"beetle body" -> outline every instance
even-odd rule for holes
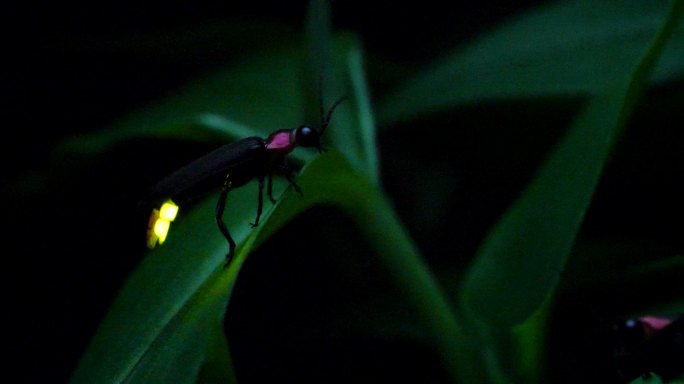
[[[233,189],[245,184],[255,177],[264,173],[264,159],[267,155],[265,140],[258,137],[249,137],[223,146],[181,168],[157,183],[150,192],[150,200],[156,205],[167,199],[171,199],[177,203],[182,204],[213,189],[222,184],[229,172],[233,180]]]
[[[323,152],[321,138],[330,121],[333,111],[345,98],[341,98],[334,103],[324,118],[321,107],[321,126],[318,130],[305,125],[294,129],[281,129],[270,134],[267,138],[249,137],[225,145],[190,163],[158,182],[149,192],[149,200],[154,206],[171,207],[177,208],[176,203],[182,204],[217,187],[221,189],[215,212],[215,218],[218,228],[229,243],[229,249],[226,259],[226,265],[230,262],[234,254],[236,245],[223,221],[223,214],[228,193],[233,189],[241,187],[253,179],[258,179],[259,190],[256,219],[252,226],[258,225],[263,207],[263,190],[267,181],[267,193],[271,202],[276,203],[272,193],[272,177],[275,172],[285,176],[291,185],[301,194],[301,190],[294,181],[294,170],[287,164],[286,156],[298,147],[313,147]],[[158,225],[158,220],[163,217],[160,208],[154,208],[148,224],[147,244],[151,248],[164,241],[171,219]]]

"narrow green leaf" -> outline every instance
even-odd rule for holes
[[[612,141],[620,108],[624,97],[597,98],[583,113],[519,199],[506,213],[486,239],[466,280],[462,292],[465,305],[489,322],[505,326],[512,326],[526,319],[545,299],[557,280],[585,212],[589,204]]]
[[[637,64],[628,80],[606,95],[595,98],[580,115],[542,167],[537,175],[520,197],[506,213],[485,240],[463,285],[462,302],[470,314],[490,325],[509,327],[524,321],[545,301],[555,287],[591,199],[612,146],[629,116],[667,40],[679,20],[684,7],[684,1],[676,1],[666,20],[641,60]]]
[[[130,115],[106,129],[71,139],[62,144],[60,150],[80,154],[101,153],[117,143],[134,138],[155,138],[214,141],[223,141],[250,136],[265,136],[276,129],[297,127],[304,122],[305,100],[300,82],[301,44],[294,42],[277,50],[265,50],[254,56],[245,59],[238,64],[206,75],[174,91],[167,97]]]
[[[546,97],[551,96],[582,96],[603,93],[631,69],[632,64],[658,28],[667,8],[663,1],[607,1],[575,0],[545,5],[514,18],[463,48],[447,55],[406,82],[380,104],[378,119],[382,125],[465,104],[487,100]],[[684,28],[679,28],[670,42],[652,76],[654,82],[663,82],[680,77],[684,72]]]
[[[517,348],[515,355],[519,358],[516,363],[517,375],[523,379],[525,383],[539,383],[544,375],[544,370],[548,363],[545,358],[546,354],[545,350],[547,325],[551,306],[551,300],[547,300],[542,307],[524,322],[513,328],[510,335]]]
[[[217,315],[223,312],[229,291],[226,286],[227,280],[220,281],[216,284],[211,284],[221,276],[214,275],[190,299],[188,303],[168,322],[149,346],[140,357],[136,365],[129,370],[123,382],[128,383],[194,383],[202,364],[206,357],[207,346],[210,342],[211,332],[206,331],[220,320]],[[215,289],[218,285],[222,289]]]
[[[469,339],[462,328],[445,295],[435,278],[420,257],[418,251],[387,201],[374,185],[351,168],[344,158],[334,153],[329,153],[309,165],[305,175],[297,180],[305,191],[314,191],[305,195],[304,199],[286,199],[278,207],[279,213],[273,215],[262,235],[266,237],[285,222],[290,217],[294,216],[311,205],[326,203],[338,206],[354,220],[365,234],[367,239],[395,279],[400,290],[416,309],[417,313],[431,331],[432,341],[436,345],[445,365],[456,381],[463,382],[477,382],[481,373],[477,371],[476,357]]]
[[[630,382],[630,384],[684,384],[684,378],[673,380],[672,380],[665,382],[656,375],[654,375],[648,378],[641,377]]]
[[[684,273],[684,255],[677,255],[670,258],[649,263],[649,264],[639,266],[634,268],[628,269],[622,274],[621,279],[635,279],[642,278],[646,276],[650,276],[659,275],[668,272],[676,272]]]
[[[211,339],[209,343],[209,347],[207,359],[199,373],[197,380],[197,384],[232,384],[237,383],[234,371],[229,349],[223,327],[223,322],[217,320],[211,327]]]
[[[305,68],[307,72],[304,77],[308,79],[312,89],[317,90],[311,94],[316,96],[315,104],[312,99],[310,105],[324,104],[315,111],[315,117],[319,120],[322,113],[327,113],[327,109],[336,100],[344,96],[350,96],[348,83],[350,67],[347,65],[350,53],[359,50],[360,43],[354,36],[342,35],[333,42],[330,18],[330,5],[328,0],[310,0],[307,18],[307,40],[309,49]],[[343,153],[355,168],[373,177],[373,160],[367,150],[363,128],[358,123],[358,117],[354,115],[359,109],[360,105],[350,108],[350,101],[345,101],[337,109],[333,117],[334,129],[326,130],[324,142],[333,141],[337,149]],[[310,120],[314,114],[309,113]]]
[[[311,72],[313,82],[317,87],[319,81],[332,82],[336,81],[331,75],[333,68],[332,37],[329,2],[325,0],[310,0],[308,4],[307,25],[308,58],[309,66],[307,69]],[[325,93],[326,90],[320,90]]]
[[[363,157],[366,162],[366,173],[377,186],[380,182],[379,177],[378,152],[375,135],[376,135],[375,124],[371,106],[370,96],[362,61],[362,53],[360,47],[353,47],[348,56],[348,63],[352,86],[354,91],[354,96],[357,106],[358,123],[357,125],[360,129],[363,142]]]
[[[372,154],[367,151],[366,132],[364,132],[364,126],[360,125],[359,116],[369,110],[363,111],[364,106],[354,102],[356,95],[353,84],[349,85],[352,74],[348,73],[351,68],[347,65],[350,53],[359,49],[360,45],[357,39],[352,36],[343,35],[336,45],[334,59],[330,75],[333,80],[329,88],[327,79],[323,79],[323,88],[328,90],[324,100],[329,108],[331,103],[343,97],[347,97],[351,99],[344,100],[335,111],[332,118],[331,126],[325,133],[324,142],[332,141],[336,149],[343,153],[354,168],[372,178],[373,170],[372,165],[374,160],[370,158]]]

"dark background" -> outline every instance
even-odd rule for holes
[[[150,142],[135,141],[87,163],[53,156],[54,145],[69,135],[97,130],[161,97],[188,80],[234,61],[236,53],[250,50],[249,36],[208,37],[197,31],[231,21],[245,24],[278,23],[293,34],[303,31],[306,3],[273,1],[222,3],[177,1],[160,4],[115,1],[81,2],[9,5],[6,10],[6,70],[3,85],[10,100],[6,105],[3,147],[3,188],[8,286],[11,298],[9,331],[24,382],[66,382],[120,285],[145,253],[141,238],[146,222],[134,206],[139,187],[155,180],[138,162],[150,151]],[[436,265],[453,252],[471,255],[487,229],[514,196],[581,105],[580,99],[510,103],[494,106],[479,105],[386,130],[379,138],[385,187],[428,260]],[[344,270],[334,252],[324,260],[278,258],[285,243],[289,254],[298,255],[318,244],[289,244],[287,231],[270,240],[251,260],[241,275],[226,323],[239,380],[246,383],[294,377],[298,381],[342,381],[355,379],[436,382],[445,381],[437,360],[423,343],[357,333],[342,326],[315,330],[313,338],[299,346],[296,359],[281,333],[304,334],[311,311],[329,311],[333,319],[337,310],[309,293],[312,284],[338,301],[349,317],[363,317],[363,306],[349,297],[383,290],[383,281],[361,281],[345,290],[344,272],[321,279],[320,270]],[[656,251],[665,256],[681,251],[675,215],[662,217],[660,213],[682,207],[670,205],[683,190],[673,182],[655,191],[649,186],[672,176],[660,173],[661,165],[683,161],[670,143],[682,142],[677,117],[667,113],[654,122],[651,114],[681,101],[676,84],[651,91],[658,100],[639,109],[634,124],[661,124],[663,136],[632,135],[625,139],[625,148],[640,148],[639,156],[626,158],[609,173],[597,196],[598,208],[589,214],[585,236],[626,238],[635,233],[661,247]],[[388,1],[338,1],[333,3],[333,26],[358,32],[368,54],[409,74],[508,17],[541,2],[477,1],[445,2],[432,1],[403,5]],[[645,302],[657,291],[678,293],[674,278],[665,276],[661,287],[635,284],[628,293],[589,288],[597,296],[577,304],[584,291],[567,290],[567,304],[557,311],[557,346],[551,352],[563,377],[585,377],[594,370],[585,340],[591,340],[593,319],[623,312],[635,300]],[[423,216],[406,187],[430,175],[459,192],[446,211],[463,219],[457,223]],[[337,244],[340,259],[351,242],[363,248],[360,236],[340,213],[322,206],[299,219],[291,226],[316,232],[320,220],[335,221],[337,230],[320,236],[320,247]],[[426,135],[417,149],[413,137],[416,127],[435,127],[449,120],[467,126],[470,120],[483,127],[478,133],[462,129],[463,142],[452,151],[434,152],[445,137]],[[368,74],[373,97],[382,97],[398,79],[387,78],[376,64]],[[181,149],[187,160],[206,151],[204,146],[170,142],[162,145]],[[632,204],[642,226],[620,226],[624,206]],[[526,137],[516,149],[492,161],[489,156],[520,136]],[[433,157],[422,162],[393,157],[413,150]],[[278,303],[271,293],[274,286],[299,299]],[[288,320],[278,321],[254,314],[266,307]],[[283,279],[291,268],[302,276],[297,283]],[[367,271],[377,267],[359,258],[353,265]],[[507,136],[494,127],[515,125]],[[400,304],[393,307],[398,316],[406,316]],[[487,137],[488,149],[477,146]],[[261,350],[254,340],[270,346]],[[103,200],[112,204],[101,209]],[[167,41],[162,36],[179,36]]]

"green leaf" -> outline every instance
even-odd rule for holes
[[[62,150],[86,154],[99,153],[122,141],[137,138],[167,138],[190,140],[224,140],[256,135],[264,136],[277,129],[297,126],[303,123],[305,101],[299,77],[299,67],[303,50],[294,43],[277,51],[267,50],[243,60],[239,64],[207,75],[176,90],[163,100],[144,108],[104,130],[69,140],[62,145]]]
[[[665,382],[660,379],[657,375],[654,375],[648,378],[644,378],[642,377],[632,381],[630,384],[684,384],[684,378],[682,378]]]
[[[517,348],[515,355],[519,358],[516,365],[517,371],[517,375],[523,378],[525,383],[538,383],[544,374],[544,369],[547,365],[545,349],[546,335],[548,319],[550,312],[551,300],[547,300],[541,308],[525,321],[512,329],[510,335]]]
[[[545,5],[510,20],[486,35],[442,58],[403,84],[380,105],[378,118],[382,125],[465,104],[489,100],[548,97],[553,96],[582,96],[603,93],[631,69],[632,63],[639,58],[641,51],[658,28],[667,8],[663,1],[607,1],[575,0]],[[650,79],[656,82],[664,82],[681,76],[684,71],[684,28],[678,28]]]
[[[330,75],[334,72],[333,63],[332,40],[332,35],[330,15],[330,7],[327,0],[312,0],[308,2],[307,25],[307,40],[309,56],[308,57],[308,66],[307,70],[310,72],[312,83],[318,85],[319,80],[330,84],[325,84],[327,89],[328,86],[335,87],[339,85],[334,83],[339,79]],[[325,95],[327,90],[321,89],[321,93]]]
[[[366,163],[365,167],[366,173],[376,185],[380,184],[377,146],[375,137],[376,133],[374,118],[371,108],[370,96],[362,61],[362,53],[360,47],[355,47],[349,52],[348,61],[349,71],[354,92],[354,98],[357,104],[358,126],[362,135],[363,147],[363,158]]]
[[[628,79],[605,95],[596,97],[580,115],[520,197],[504,215],[485,240],[463,285],[462,302],[469,314],[489,325],[504,328],[518,324],[531,316],[549,296],[555,287],[591,199],[610,151],[633,108],[667,40],[679,20],[684,7],[684,1],[677,1],[643,57],[635,67]]]
[[[137,383],[174,383],[193,382],[206,356],[211,328],[223,317],[226,304],[238,273],[257,236],[264,226],[249,231],[248,221],[253,217],[254,195],[257,186],[252,184],[230,192],[225,215],[232,218],[228,224],[235,239],[241,246],[228,269],[222,269],[228,248],[225,240],[217,229],[213,219],[215,199],[206,199],[193,209],[181,210],[164,245],[153,251],[140,265],[127,281],[98,330],[72,378],[72,383]],[[284,189],[283,182],[278,181],[273,190],[276,194]],[[267,211],[262,218],[265,225],[272,211]]]
[[[355,66],[349,65],[350,58],[360,51],[360,43],[355,36],[344,35],[335,43],[332,38],[329,2],[324,0],[311,0],[309,4],[307,23],[307,38],[309,53],[306,67],[309,83],[319,88],[316,95],[323,100],[315,100],[324,104],[316,114],[327,113],[330,104],[344,96],[348,96],[348,76],[351,77],[356,106],[350,110],[348,101],[343,102],[336,110],[332,120],[336,123],[334,129],[326,131],[326,136],[331,137],[337,149],[343,153],[354,167],[372,178],[377,176],[377,160],[375,149],[369,152],[369,145],[375,147],[374,143],[368,143],[372,121],[367,115],[370,111],[365,82],[359,57]]]
[[[72,379],[72,383],[174,383],[193,382],[205,357],[211,326],[220,319],[237,272],[234,267],[222,274],[221,268],[228,246],[217,232],[213,218],[214,201],[207,200],[194,209],[184,210],[183,206],[165,244],[148,255],[126,282],[92,340]],[[238,241],[244,239],[247,232],[245,209],[240,209],[238,203],[245,203],[248,196],[253,201],[253,191],[244,188],[231,193],[231,204],[227,209],[229,214],[242,219],[243,227],[233,232]]]
[[[231,230],[239,246],[235,260],[226,271],[221,268],[228,247],[212,221],[214,201],[209,199],[178,217],[165,244],[148,256],[127,282],[97,332],[72,379],[72,383],[100,383],[143,382],[147,383],[188,382],[197,373],[204,358],[212,323],[221,318],[238,272],[251,249],[300,212],[313,205],[328,202],[339,206],[355,218],[373,241],[393,274],[432,330],[443,352],[449,354],[449,364],[453,366],[462,361],[451,359],[463,352],[463,335],[445,299],[388,205],[363,176],[353,171],[342,157],[332,152],[314,160],[301,174],[297,181],[306,192],[305,198],[288,192],[275,207],[264,214],[262,225],[247,234],[246,210],[239,207],[248,197],[253,199],[253,191],[248,187],[235,190],[230,194],[227,214],[243,226]]]
[[[284,200],[278,207],[278,214],[273,215],[262,235],[267,238],[271,232],[284,224],[286,220],[312,205],[319,204],[332,204],[339,207],[355,221],[378,256],[388,269],[390,274],[395,280],[400,291],[415,308],[422,321],[431,332],[431,339],[440,354],[445,365],[456,381],[477,382],[480,376],[474,351],[470,341],[452,309],[444,292],[427,266],[420,257],[418,251],[382,193],[367,178],[356,172],[344,158],[334,153],[329,153],[311,163],[304,176],[297,179],[301,186],[307,193],[303,200],[295,199]]]
[[[216,71],[188,84],[173,92],[170,96],[131,115],[103,130],[71,138],[61,144],[57,151],[88,156],[103,153],[115,145],[131,139],[150,138],[224,142],[251,136],[265,137],[273,131],[284,128],[292,128],[305,124],[317,126],[321,118],[317,107],[315,117],[306,113],[309,104],[318,106],[319,99],[311,100],[303,85],[306,74],[302,75],[303,58],[305,53],[300,44],[293,43],[278,50],[263,51],[256,55],[242,60],[239,65]],[[361,150],[364,137],[357,123],[356,110],[351,108],[348,103],[343,103],[334,113],[330,129],[326,130],[325,140],[345,153],[359,169],[366,169],[370,174],[373,162],[365,152]],[[337,62],[346,62],[349,52],[358,51],[358,41],[350,36],[342,36],[330,45]],[[329,80],[331,86],[327,93],[334,96],[325,100],[335,100],[345,93],[341,84],[346,82],[348,67],[336,67]],[[304,162],[313,158],[313,151],[306,149],[294,152],[291,156]]]
[[[233,365],[222,322],[216,321],[211,327],[212,330],[207,359],[198,375],[197,384],[233,384],[238,382],[233,371]]]

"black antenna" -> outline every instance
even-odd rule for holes
[[[321,121],[321,127],[324,127],[325,121],[324,116],[325,112],[324,110],[323,89],[322,87],[323,79],[322,73],[319,77],[318,91],[319,99],[319,110]]]
[[[321,128],[319,134],[320,135],[322,136],[325,130],[329,124],[330,122],[331,117],[334,111],[340,103],[347,99],[347,96],[342,96],[331,106],[325,118],[326,119],[322,119]],[[323,109],[321,109],[321,112],[323,112]]]

